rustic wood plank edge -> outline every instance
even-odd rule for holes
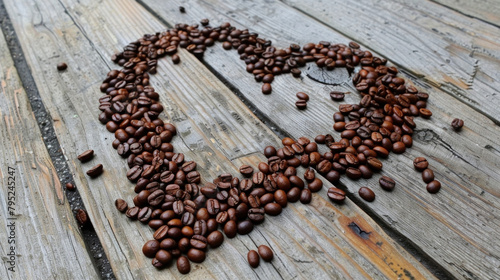
[[[500,2],[494,3],[496,1],[483,1],[480,3],[473,1],[466,0],[461,2],[456,0],[453,2],[449,0],[428,0],[437,4],[445,7],[463,15],[483,22],[499,28],[500,28],[500,18],[499,11],[500,13],[499,5],[500,7]],[[455,4],[455,6],[451,5]]]
[[[62,191],[65,183],[74,181],[67,162],[55,133],[53,122],[58,121],[52,119],[43,102],[25,57],[16,33],[4,4],[3,0],[0,0],[0,16],[2,20],[0,24],[2,36],[5,36],[6,44],[23,87],[39,130],[42,136],[43,141],[51,160],[51,164],[54,166]],[[113,271],[111,269],[109,261],[104,253],[103,248],[95,231],[91,224],[79,230],[90,256],[99,256],[91,258],[93,266],[103,279],[114,279]],[[65,191],[65,199],[61,203],[67,203],[72,211],[85,208],[77,187],[76,191]],[[75,218],[73,214],[69,219],[74,221]]]

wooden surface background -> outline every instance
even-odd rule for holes
[[[500,275],[500,243],[494,241],[499,232],[500,162],[500,102],[497,89],[500,83],[500,34],[497,1],[487,1],[488,9],[460,1],[342,1],[274,1],[212,0],[208,1],[110,0],[4,0],[6,7],[43,102],[53,120],[53,125],[77,186],[116,277],[122,279],[223,278],[310,279],[339,278],[418,279],[435,277],[400,244],[411,244],[444,275],[462,279],[498,279]],[[182,276],[175,268],[157,271],[141,253],[142,244],[153,237],[147,226],[129,220],[114,208],[114,199],[121,197],[132,203],[133,185],[125,179],[126,164],[111,147],[113,136],[97,121],[99,86],[108,71],[117,67],[108,58],[145,33],[161,31],[179,22],[194,23],[208,17],[213,25],[228,21],[240,28],[247,28],[281,47],[323,40],[345,43],[353,40],[399,67],[404,77],[430,94],[429,108],[434,112],[430,120],[418,119],[413,147],[402,155],[391,154],[381,174],[395,178],[398,187],[389,194],[377,188],[378,175],[368,180],[340,180],[356,199],[339,206],[326,199],[326,188],[314,195],[311,205],[290,204],[279,217],[270,217],[250,234],[228,240],[218,249],[209,251],[205,263],[194,265],[190,275]],[[196,161],[205,180],[210,180],[222,172],[236,173],[241,164],[258,165],[264,146],[279,144],[279,137],[266,125],[274,125],[294,138],[330,133],[339,138],[332,128],[332,115],[341,103],[358,103],[359,95],[348,94],[344,102],[332,102],[328,94],[331,90],[356,91],[349,82],[336,87],[322,84],[305,77],[278,76],[273,83],[273,94],[261,95],[260,86],[247,72],[235,51],[224,51],[218,43],[208,50],[202,63],[181,49],[181,64],[174,66],[168,58],[159,61],[159,73],[150,79],[166,109],[162,117],[176,124],[179,134],[172,140],[177,151]],[[20,274],[10,274],[2,267],[0,278],[24,279],[44,275],[54,278],[50,271],[61,267],[65,259],[78,259],[79,268],[64,271],[63,279],[91,279],[97,277],[55,174],[8,52],[3,52],[1,58],[2,103],[2,179],[5,184],[5,165],[17,164],[28,187],[18,194],[20,199],[32,198],[33,208],[24,216],[32,221],[29,235],[23,235],[21,242],[54,249],[43,251],[43,257],[28,257],[34,248],[19,246]],[[443,187],[438,195],[427,194],[419,173],[413,170],[412,159],[425,155]],[[275,251],[276,260],[253,270],[246,263],[246,252],[266,243]],[[294,105],[296,91],[306,91],[311,97],[307,111],[297,111]],[[366,185],[376,190],[377,198],[372,204],[358,200],[357,190]],[[97,179],[89,179],[84,172],[97,163],[103,163],[106,172]],[[82,165],[75,159],[78,154],[89,148],[96,150],[96,158]],[[458,133],[451,129],[450,122],[455,116],[465,120],[465,128]],[[370,235],[365,240],[348,226],[353,222]],[[21,130],[12,130],[13,114],[24,120]],[[261,120],[242,102],[235,92],[260,111]],[[386,234],[382,227],[401,237],[407,243],[398,243]],[[62,236],[60,246],[55,246],[48,229]],[[58,72],[55,65],[64,60],[70,65],[66,71]],[[44,212],[55,225],[36,222]],[[187,13],[179,13],[178,6],[185,6]],[[2,223],[6,222],[6,213],[1,211]],[[29,149],[24,153],[11,154],[17,150]],[[30,276],[30,268],[41,272]],[[7,49],[1,37],[0,49]],[[6,238],[0,230],[1,245]]]

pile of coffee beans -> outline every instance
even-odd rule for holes
[[[288,202],[310,203],[314,192],[318,192],[323,186],[323,182],[315,176],[317,171],[332,183],[337,183],[343,173],[350,179],[369,178],[382,169],[382,163],[378,158],[386,158],[391,151],[401,153],[411,146],[413,130],[416,126],[412,118],[420,116],[427,118],[433,114],[426,108],[427,94],[405,84],[405,80],[397,76],[397,68],[384,66],[387,61],[361,49],[354,41],[346,45],[327,42],[308,43],[303,46],[293,44],[284,49],[275,48],[269,40],[259,38],[258,34],[234,28],[228,22],[216,27],[209,27],[209,20],[203,20],[201,30],[198,25],[177,24],[174,28],[160,33],[148,34],[126,46],[123,52],[113,55],[112,60],[124,68],[110,71],[99,89],[106,94],[99,99],[100,121],[116,138],[112,145],[128,164],[127,178],[136,185],[132,208],[122,198],[115,201],[116,208],[132,220],[138,220],[155,230],[153,238],[143,245],[143,254],[152,259],[152,265],[158,268],[166,267],[177,257],[177,269],[184,274],[190,271],[190,262],[199,263],[205,261],[207,249],[219,247],[226,237],[232,238],[239,234],[248,234],[269,215],[279,215]],[[180,46],[201,59],[207,47],[214,45],[216,41],[221,42],[225,50],[236,49],[247,66],[246,70],[254,75],[256,81],[263,82],[262,93],[271,94],[273,77],[287,72],[298,78],[302,74],[299,68],[310,62],[327,69],[344,66],[352,74],[357,66],[361,68],[354,76],[353,83],[363,97],[359,104],[343,104],[333,116],[335,130],[341,132],[341,138],[336,141],[331,134],[319,135],[313,140],[303,136],[296,140],[287,137],[282,140],[282,147],[267,146],[264,151],[267,161],[258,163],[257,170],[247,164],[240,167],[241,178],[230,174],[221,174],[211,182],[203,183],[196,162],[186,159],[182,153],[175,153],[171,141],[177,132],[175,126],[160,119],[159,115],[164,109],[159,100],[159,95],[149,83],[150,75],[157,73],[157,59],[170,54],[174,65],[181,62],[176,52]],[[330,187],[327,197],[336,202],[342,202],[347,194],[342,190]],[[367,201],[374,201],[375,195],[370,188],[360,188],[359,195]],[[297,107],[305,109],[309,95],[299,91]],[[388,190],[394,188],[395,182],[388,177],[381,179],[381,187]],[[255,251],[247,256],[252,267],[258,265],[259,255]],[[272,251],[258,248],[263,260],[272,259]],[[89,177],[102,173],[102,165],[97,165],[89,171]],[[344,97],[344,92],[331,92],[332,100],[341,101]],[[92,157],[93,152],[88,151],[78,157],[82,162]],[[303,179],[296,175],[298,166],[306,168]],[[318,145],[327,145],[330,150],[320,155]]]

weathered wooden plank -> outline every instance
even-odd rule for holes
[[[384,174],[393,177],[398,183],[399,189],[389,194],[377,190],[378,175],[371,179],[354,182],[344,179],[347,188],[356,195],[359,187],[366,185],[376,188],[378,197],[374,203],[366,204],[379,217],[414,243],[428,255],[459,278],[495,278],[499,272],[494,269],[500,259],[497,253],[500,249],[488,241],[492,233],[500,230],[495,220],[499,213],[498,203],[500,178],[497,170],[500,166],[498,139],[500,131],[489,119],[444,92],[410,76],[411,80],[419,87],[432,94],[428,107],[435,113],[430,121],[418,120],[413,147],[403,155],[391,155],[389,159],[384,161]],[[340,136],[331,130],[331,113],[337,110],[338,104],[329,100],[328,92],[335,89],[355,91],[349,83],[336,87],[316,83],[307,78],[298,80],[288,76],[278,76],[273,83],[273,94],[264,97],[260,92],[260,84],[254,83],[251,75],[247,74],[235,51],[227,52],[216,46],[205,55],[204,62],[230,82],[267,117],[277,123],[279,127],[294,137],[311,136],[327,132],[332,133],[336,139]],[[315,42],[325,39],[335,42],[347,43],[349,39],[318,22],[278,2],[252,1],[177,1],[167,4],[154,0],[145,0],[145,4],[170,24],[181,22],[190,23],[205,18],[211,19],[214,26],[226,21],[235,22],[238,27],[247,27],[283,47],[292,42]],[[428,158],[437,177],[445,186],[438,195],[433,196],[425,192],[425,185],[421,180],[420,174],[414,171],[412,165],[413,158],[424,155]],[[307,111],[297,111],[294,106],[296,91],[305,91],[311,95]],[[458,134],[450,129],[450,122],[455,116],[465,119],[467,127]],[[346,103],[359,102],[358,94],[349,94],[346,98]],[[186,14],[177,12],[180,4],[186,8]],[[487,258],[487,262],[478,261]]]
[[[125,164],[110,147],[111,136],[97,121],[97,103],[99,83],[109,69],[108,61],[100,58],[107,57],[130,41],[135,40],[144,33],[165,28],[134,1],[110,1],[102,3],[67,1],[36,1],[32,7],[25,1],[10,1],[7,5],[24,50],[45,103],[52,116],[58,118],[55,128],[58,133],[83,198],[113,268],[118,278],[150,278],[169,279],[182,277],[175,269],[157,272],[142,255],[141,248],[145,240],[150,239],[152,231],[144,226],[134,224],[118,214],[113,205],[114,198],[121,197],[131,201],[133,196],[132,185],[124,180]],[[393,278],[407,271],[415,277],[433,278],[431,274],[389,238],[350,201],[337,209],[315,195],[318,211],[310,210],[304,206],[297,206],[296,215],[291,210],[287,218],[277,218],[275,222],[266,222],[249,236],[241,236],[226,242],[220,249],[209,251],[207,262],[196,266],[189,276],[195,278],[292,278],[296,276],[322,278],[332,277],[359,278]],[[160,68],[163,74],[153,77],[152,82],[160,94],[166,109],[166,117],[175,123],[179,132],[173,143],[177,150],[199,163],[200,171],[205,178],[212,178],[223,172],[236,172],[236,168],[230,161],[246,162],[245,153],[262,150],[266,144],[276,144],[279,140],[215,77],[201,63],[181,49],[182,63],[174,67],[169,60],[160,60]],[[269,241],[277,251],[277,260],[271,265],[263,265],[255,271],[245,264],[247,249]],[[82,173],[96,162],[104,163],[106,172],[96,180],[88,180]],[[90,163],[82,166],[73,160],[79,152],[92,147],[98,156]],[[363,242],[345,226],[352,221],[372,232],[370,238]],[[65,73],[57,73],[52,65],[63,58],[68,61],[69,67]],[[313,230],[307,231],[302,228],[312,224],[303,217],[319,222]],[[296,231],[297,235],[286,234],[277,230],[283,228]],[[34,47],[33,42],[43,43],[43,48]],[[56,46],[59,51],[58,57],[53,57]],[[328,222],[333,222],[337,225],[331,230]],[[337,245],[330,239],[334,237],[341,245]]]
[[[425,82],[437,87],[493,119],[499,125],[500,117],[497,110],[500,100],[497,96],[500,80],[498,70],[500,66],[500,44],[498,40],[499,28],[465,16],[437,4],[427,1],[418,2],[406,1],[358,1],[351,3],[340,1],[321,1],[314,5],[308,5],[299,1],[284,1],[352,39],[391,59],[391,61]]]
[[[98,275],[86,248],[76,222],[43,141],[28,100],[9,52],[2,32],[0,32],[0,71],[0,174],[1,182],[0,195],[2,206],[0,210],[0,249],[2,260],[0,279],[48,279],[52,278],[71,279],[96,279]]]
[[[480,0],[482,1],[474,0],[430,0],[443,5],[453,10],[455,10],[467,16],[473,17],[489,23],[494,25],[500,28],[500,1],[496,0]]]

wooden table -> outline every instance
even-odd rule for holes
[[[224,279],[324,279],[331,278],[420,279],[429,278],[500,279],[500,144],[500,99],[497,94],[500,83],[500,1],[488,0],[480,3],[463,0],[409,1],[319,1],[162,0],[3,0],[42,102],[52,121],[49,125],[53,127],[75,183],[116,278],[127,279],[219,278]],[[131,203],[134,193],[132,184],[125,179],[126,164],[111,147],[113,136],[97,121],[99,86],[108,71],[118,67],[110,61],[111,55],[146,33],[161,31],[178,23],[194,23],[208,17],[214,25],[227,21],[240,28],[247,28],[281,47],[323,40],[346,43],[352,40],[390,61],[417,87],[431,93],[428,106],[434,114],[430,120],[417,119],[413,148],[400,155],[392,154],[384,163],[384,171],[368,180],[351,181],[344,177],[341,181],[351,194],[343,205],[332,204],[326,197],[326,188],[314,195],[311,205],[290,204],[280,216],[268,218],[250,234],[229,239],[218,249],[210,250],[206,262],[194,265],[190,274],[183,276],[174,268],[157,271],[141,253],[142,243],[152,238],[152,230],[147,226],[130,221],[115,209],[114,200],[121,197]],[[150,80],[166,109],[162,117],[174,123],[180,133],[172,140],[177,151],[198,162],[201,175],[208,181],[224,172],[236,173],[241,164],[255,165],[262,159],[264,146],[278,144],[284,135],[313,137],[328,132],[339,138],[332,128],[332,115],[341,103],[359,103],[359,94],[348,94],[344,102],[331,102],[328,93],[333,90],[356,92],[349,82],[336,86],[318,83],[306,77],[295,79],[289,75],[275,77],[272,95],[262,95],[260,87],[247,72],[235,51],[225,52],[218,43],[200,61],[184,50],[180,50],[181,64],[174,66],[170,59],[159,60],[159,73]],[[0,35],[0,142],[1,179],[0,243],[3,265],[0,270],[0,279],[95,279],[100,275],[70,208],[61,183],[68,179],[58,177],[42,137],[44,125],[38,126],[34,114],[21,80],[15,67],[4,37],[13,34]],[[412,159],[425,155],[443,187],[437,195],[427,193],[419,173],[413,169]],[[252,270],[246,263],[246,253],[261,244],[268,244],[275,251],[275,260]],[[9,271],[9,222],[16,220],[16,272]],[[16,211],[11,215],[7,207],[9,171],[16,169]],[[397,188],[388,194],[377,187],[380,175],[390,176],[397,181]],[[311,97],[307,110],[299,111],[294,106],[296,91],[306,91]],[[360,199],[356,191],[365,184],[375,190],[378,198],[370,204]],[[105,173],[97,179],[89,179],[84,172],[98,162],[105,166]],[[82,164],[75,159],[78,153],[90,148],[98,155],[89,163]],[[459,133],[451,129],[451,120],[457,117],[465,120],[465,126]],[[63,60],[69,64],[67,71],[58,72],[55,65]],[[179,6],[185,6],[186,13],[179,13]]]

